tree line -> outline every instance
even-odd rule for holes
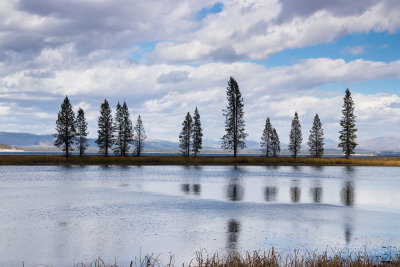
[[[115,121],[113,120],[111,108],[106,98],[100,108],[100,115],[98,119],[98,137],[96,141],[100,151],[104,156],[108,156],[111,149],[120,156],[128,155],[131,145],[134,144],[134,154],[140,156],[143,151],[146,136],[142,120],[139,114],[135,127],[133,129],[126,101],[122,105],[118,102],[116,109]],[[56,132],[54,145],[62,149],[67,158],[75,147],[82,157],[89,145],[87,139],[88,131],[84,112],[80,107],[76,119],[69,100],[66,96],[59,112],[56,124]],[[235,158],[239,150],[246,148],[245,140],[248,135],[245,130],[244,109],[244,102],[238,84],[233,77],[230,77],[226,91],[228,105],[222,111],[225,118],[225,133],[221,140],[221,148],[232,151]],[[199,112],[196,105],[193,117],[187,111],[179,137],[179,149],[181,155],[188,157],[192,152],[196,158],[202,148],[202,139],[203,135]],[[347,158],[354,154],[357,143],[355,142],[357,129],[355,125],[354,104],[349,89],[346,89],[340,123],[341,127],[338,146]],[[279,137],[268,116],[267,118],[260,142],[263,153],[266,157],[278,157],[281,150]],[[307,143],[311,157],[322,157],[324,153],[324,135],[322,123],[316,113]],[[291,156],[295,158],[299,155],[303,141],[300,121],[296,110],[291,126],[289,137],[289,149]]]
[[[243,98],[241,95],[238,84],[233,77],[230,77],[226,93],[228,102],[227,107],[222,111],[225,118],[225,134],[222,138],[222,148],[232,150],[235,158],[238,150],[246,147],[245,140],[248,134],[245,131],[244,110]],[[358,144],[354,141],[357,137],[356,133],[357,129],[355,125],[354,104],[349,89],[346,89],[340,123],[341,127],[338,147],[341,148],[346,158],[348,158],[355,153],[355,149]],[[262,135],[260,143],[264,154],[267,158],[271,156],[275,157],[279,156],[280,150],[280,144],[279,137],[275,128],[274,129],[268,116]],[[317,113],[314,118],[313,125],[310,131],[308,140],[309,152],[312,157],[322,157],[324,153],[324,135],[321,121]],[[289,136],[289,149],[292,157],[296,158],[301,150],[302,140],[303,142],[300,120],[296,111],[291,124],[291,130]]]
[[[122,106],[118,101],[115,118],[113,121],[112,111],[106,98],[100,108],[100,115],[98,119],[98,137],[95,141],[99,148],[99,150],[104,156],[108,156],[111,149],[114,153],[121,156],[127,156],[133,143],[134,148],[133,153],[139,157],[143,151],[146,136],[142,120],[139,114],[135,126],[133,129],[128,107],[125,101]],[[54,145],[60,148],[65,152],[65,156],[68,157],[74,149],[78,150],[81,157],[84,155],[89,146],[87,137],[89,133],[88,132],[87,124],[84,111],[79,107],[76,118],[69,99],[67,95],[61,106],[56,123],[56,133],[54,134],[55,140]]]

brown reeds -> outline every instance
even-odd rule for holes
[[[307,266],[318,266],[322,267],[329,266],[352,266],[356,267],[383,266],[400,266],[400,255],[392,256],[391,253],[385,256],[372,254],[366,251],[362,252],[350,253],[349,254],[341,252],[329,254],[327,250],[321,253],[317,251],[300,253],[297,249],[292,253],[281,254],[272,249],[268,251],[254,251],[241,254],[237,252],[229,252],[223,253],[219,252],[210,255],[204,250],[198,251],[195,258],[188,263],[182,263],[175,266],[199,267],[243,267],[247,266],[256,267],[263,267],[267,266],[271,267],[284,266],[294,267]],[[164,264],[153,254],[148,255],[143,258],[135,258],[135,260],[130,262],[130,267],[149,267],[174,266],[173,261],[173,256],[170,255],[170,259],[168,263]],[[117,263],[110,265],[106,264],[99,258],[88,265],[81,264],[75,266],[84,267],[118,267]]]
[[[400,157],[355,157],[350,159],[340,158],[319,158],[299,157],[295,159],[291,157],[280,157],[276,158],[258,157],[257,156],[251,157],[241,156],[236,158],[230,157],[218,157],[206,156],[192,157],[170,156],[144,156],[140,157],[130,156],[127,157],[113,156],[106,157],[102,156],[87,156],[83,157],[75,156],[70,156],[67,160],[64,156],[50,155],[9,155],[5,156],[0,156],[0,165],[235,165],[288,166],[296,165],[311,166],[400,166]]]

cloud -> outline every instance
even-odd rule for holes
[[[45,71],[37,70],[32,70],[24,73],[24,76],[28,77],[39,78],[53,78],[55,73],[49,70]]]
[[[342,53],[344,54],[348,54],[357,55],[362,54],[366,52],[366,47],[364,46],[360,46],[361,45],[352,47],[347,47],[343,49],[342,48]]]
[[[367,33],[371,31],[381,32],[385,31],[394,32],[400,27],[400,8],[392,8],[396,4],[392,1],[355,1],[355,5],[342,4],[346,1],[286,1],[280,2],[271,0],[262,2],[250,1],[234,1],[224,4],[223,11],[206,18],[202,26],[187,39],[180,42],[160,42],[148,58],[157,62],[185,62],[235,61],[244,59],[257,60],[265,59],[270,55],[289,48],[300,48],[333,41],[347,34],[358,33]],[[228,55],[221,58],[222,50]]]
[[[391,108],[400,109],[400,102],[393,102],[389,104],[390,109]]]
[[[161,84],[170,83],[177,83],[179,82],[188,80],[189,76],[189,73],[186,71],[171,71],[171,72],[163,74],[162,74],[157,78],[157,82]]]
[[[137,43],[156,42],[155,51],[143,58],[149,62],[175,63],[190,62],[210,62],[214,61],[231,62],[247,59],[265,59],[270,55],[288,48],[297,48],[329,42],[349,33],[366,33],[370,31],[385,31],[394,32],[400,27],[399,2],[391,0],[358,0],[349,5],[345,0],[333,1],[288,0],[248,1],[219,1],[211,0],[195,2],[169,0],[161,2],[153,0],[142,0],[134,1],[124,0],[108,1],[73,0],[62,2],[47,0],[32,1],[28,0],[14,1],[2,1],[0,15],[0,58],[5,60],[30,59],[45,50],[50,50],[68,45],[74,46],[79,55],[86,55],[100,51],[116,51],[122,55],[129,52]],[[203,14],[199,20],[199,13]]]
[[[104,1],[74,0],[63,2],[48,0],[39,0],[35,1],[25,0],[18,1],[6,0],[1,3],[0,20],[0,26],[2,30],[0,37],[0,50],[6,51],[23,52],[31,51],[38,53],[45,48],[55,48],[69,43],[75,45],[79,52],[87,54],[100,49],[110,50],[129,49],[134,43],[166,39],[173,39],[177,36],[183,36],[197,27],[200,22],[195,19],[197,12],[203,8],[212,5],[215,1],[190,2],[169,0],[165,1],[141,0],[136,1],[124,0],[118,0],[111,2]]]
[[[307,17],[319,11],[325,10],[337,16],[341,16],[343,17],[351,15],[360,15],[362,14],[380,2],[376,0],[353,0],[350,5],[346,0],[325,1],[317,0],[282,0],[280,2],[282,6],[282,11],[280,15],[280,20],[286,21],[294,18],[295,17]]]

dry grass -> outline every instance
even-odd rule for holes
[[[9,155],[5,156],[0,156],[0,165],[259,165],[263,166],[274,165],[279,165],[283,166],[288,165],[323,166],[345,165],[360,166],[400,166],[400,157],[355,157],[350,159],[340,158],[313,158],[303,157],[294,159],[290,157],[269,158],[265,157],[249,157],[241,156],[236,158],[230,157],[189,157],[189,158],[177,156],[149,156],[137,157],[131,156],[127,157],[111,156],[107,157],[99,156],[86,156],[81,158],[78,156],[71,156],[67,161],[64,156],[44,155]]]
[[[175,266],[202,267],[243,267],[247,266],[258,267],[271,266],[269,267],[282,266],[298,267],[303,266],[353,266],[363,266],[367,267],[371,266],[400,266],[400,256],[394,256],[389,255],[384,257],[365,252],[356,253],[345,256],[341,252],[330,256],[327,251],[321,253],[315,252],[309,252],[299,253],[299,251],[295,251],[291,254],[283,256],[273,249],[263,252],[255,251],[251,252],[247,252],[243,255],[236,252],[224,253],[216,253],[212,255],[208,255],[204,250],[196,253],[196,258],[185,264],[180,264]],[[143,258],[136,258],[130,263],[130,267],[150,267],[173,266],[173,256],[170,256],[169,262],[165,264],[161,263],[158,258],[150,255]],[[110,265],[106,264],[99,258],[88,265],[83,264],[75,265],[78,267],[118,267],[117,263]]]

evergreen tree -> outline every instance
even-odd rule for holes
[[[179,144],[180,149],[180,153],[184,156],[188,157],[190,154],[191,137],[192,133],[192,122],[193,124],[192,118],[189,112],[188,112],[182,124],[182,128],[181,132],[179,136],[180,146]]]
[[[122,107],[118,101],[116,109],[116,114],[114,122],[114,128],[116,131],[116,136],[114,136],[115,139],[113,140],[115,145],[113,148],[114,153],[119,154],[122,156],[124,155],[123,142],[124,144],[124,120],[123,116],[124,116]]]
[[[244,113],[243,108],[244,106],[242,97],[237,83],[232,76],[228,82],[228,83],[227,91],[226,89],[228,104],[226,108],[227,109],[223,109],[223,114],[225,117],[225,128],[226,134],[222,138],[222,148],[224,149],[233,150],[234,156],[235,158],[238,150],[246,147],[245,142],[245,138],[249,135],[245,132],[245,128]]]
[[[89,146],[87,138],[88,133],[87,128],[88,123],[86,122],[85,115],[84,111],[80,108],[79,108],[76,121],[77,136],[78,138],[77,142],[79,151],[81,158],[84,154],[84,153]]]
[[[309,139],[308,143],[310,154],[313,157],[317,158],[321,157],[324,153],[324,135],[322,127],[322,124],[319,118],[318,114],[316,114],[314,118],[314,120],[312,128],[310,131]]]
[[[123,136],[123,144],[122,142],[123,153],[124,157],[128,152],[130,148],[130,145],[133,141],[133,133],[132,122],[130,118],[130,115],[128,107],[125,101],[124,102],[122,107],[123,115],[123,123],[124,127]],[[146,137],[143,133],[144,138],[146,138]],[[144,130],[143,128],[143,132],[144,134]],[[140,114],[139,117],[140,119]]]
[[[289,151],[291,151],[294,158],[296,158],[301,149],[302,139],[301,127],[297,112],[295,112],[295,116],[293,120],[292,120],[290,136]]]
[[[126,156],[130,148],[130,144],[132,143],[133,139],[133,134],[132,123],[130,118],[130,114],[126,102],[124,102],[122,107],[118,101],[116,112],[114,128],[116,129],[116,134],[114,142],[115,146],[113,149],[116,154],[120,154],[122,156]]]
[[[141,117],[139,114],[134,130],[135,128],[136,136],[135,134],[133,141],[134,139],[135,150],[134,150],[137,156],[139,157],[143,151],[144,147],[144,141],[147,137],[145,133],[144,127],[141,118]]]
[[[66,96],[61,106],[61,109],[58,114],[58,118],[56,122],[56,132],[54,135],[55,138],[54,145],[62,149],[65,153],[65,156],[67,159],[73,149],[72,146],[76,141],[76,137],[75,116],[71,105],[69,100],[67,96]]]
[[[273,129],[269,118],[267,118],[266,121],[264,130],[262,135],[260,144],[261,144],[262,149],[266,156],[267,157],[269,157],[272,153],[272,139]]]
[[[112,115],[112,114],[108,101],[105,99],[101,106],[100,111],[100,115],[98,119],[98,137],[96,141],[99,147],[100,151],[100,153],[103,153],[107,158],[108,154],[108,150],[112,148],[114,135],[113,136],[114,130],[113,122]]]
[[[281,150],[280,146],[280,142],[279,137],[277,133],[275,127],[272,131],[271,139],[271,143],[272,153],[273,157],[278,157]]]
[[[354,141],[357,137],[356,133],[357,129],[355,126],[355,120],[356,116],[354,114],[354,103],[351,96],[349,89],[346,89],[344,98],[344,102],[342,112],[342,118],[340,122],[342,129],[339,133],[340,133],[339,140],[340,138],[340,142],[337,147],[341,147],[344,154],[347,159],[353,154],[355,153],[355,149],[358,144]]]
[[[192,143],[193,141],[192,148],[192,153],[193,151],[195,158],[202,148],[202,136],[203,136],[200,118],[200,115],[196,106],[193,118],[192,137]]]

